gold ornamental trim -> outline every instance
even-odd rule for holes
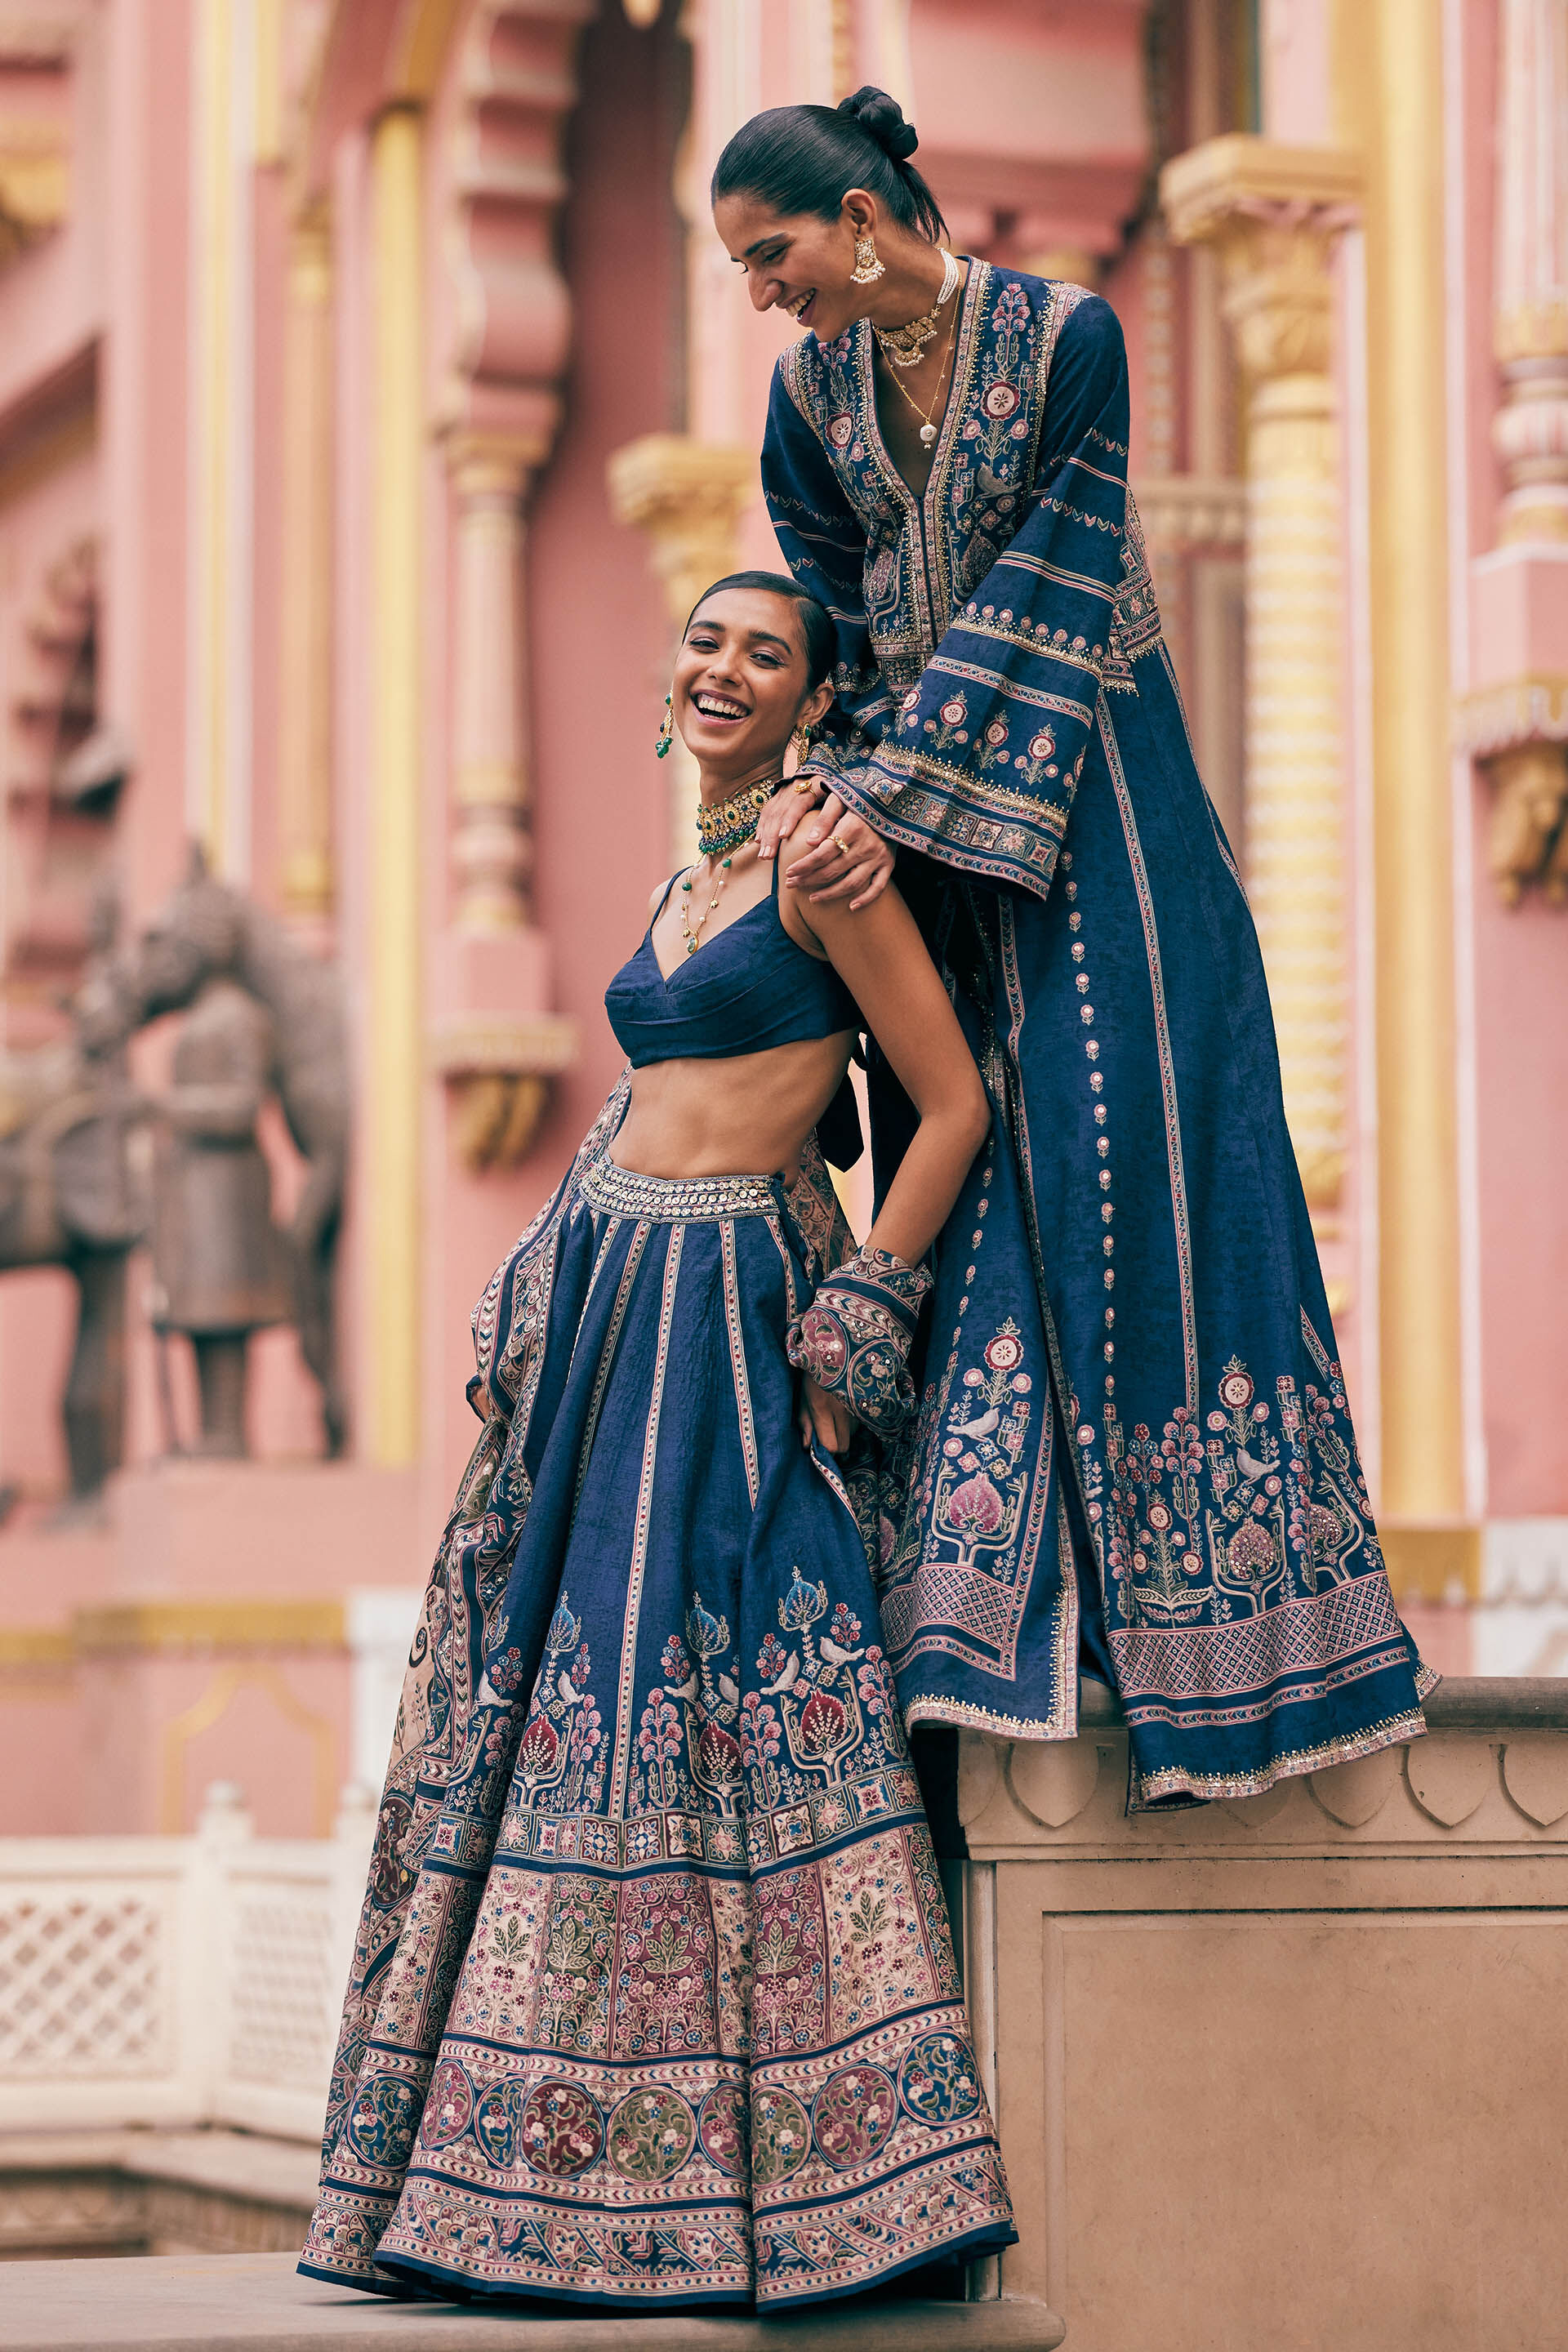
[[[1160,174],[1159,199],[1172,236],[1183,243],[1211,238],[1237,217],[1309,212],[1350,213],[1358,205],[1363,184],[1361,159],[1352,149],[1326,146],[1293,146],[1252,133],[1233,133],[1209,140],[1166,163]]]
[[[1488,687],[1456,699],[1453,724],[1455,749],[1475,758],[1530,741],[1568,741],[1568,674],[1533,673]]]
[[[63,1697],[70,1695],[77,1662],[75,1636],[68,1628],[37,1626],[0,1626],[0,1689],[7,1700]]]
[[[72,1622],[75,1651],[82,1657],[235,1655],[291,1652],[339,1653],[346,1648],[344,1609],[341,1600],[285,1599],[277,1601],[247,1599],[141,1601],[90,1608],[77,1612]]]
[[[69,156],[66,127],[45,119],[0,115],[0,257],[6,258],[66,219],[69,203]]]
[[[1402,1523],[1381,1520],[1378,1532],[1395,1602],[1463,1601],[1475,1603],[1481,1596],[1482,1530],[1479,1525],[1461,1522]]]
[[[437,1071],[447,1077],[489,1075],[553,1076],[572,1068],[578,1057],[579,1043],[577,1024],[568,1017],[542,1013],[524,1016],[466,1011],[453,1015],[433,1027],[429,1038],[430,1057]]]

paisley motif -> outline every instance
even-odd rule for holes
[[[788,2091],[767,2088],[755,2095],[752,2109],[752,2175],[754,2187],[772,2186],[789,2179],[803,2165],[811,2147],[811,2126],[804,2106]]]
[[[379,2076],[362,2086],[354,2098],[346,2124],[347,2137],[357,2154],[368,2163],[395,2168],[406,2164],[413,2148],[420,2113],[420,2096],[411,2084],[390,2076]]]
[[[699,2116],[698,2139],[702,2150],[716,2169],[729,2178],[742,2178],[746,2169],[748,2134],[748,2105],[742,2087],[736,2084],[720,2084],[704,2099]]]
[[[517,2151],[517,2127],[524,2096],[522,2085],[510,2080],[494,2085],[479,2100],[473,2117],[474,2136],[489,2160],[497,2168],[507,2172],[514,2167]]]
[[[440,2147],[462,2136],[472,2117],[474,2103],[473,2088],[462,2065],[452,2060],[442,2060],[435,2070],[425,2105],[420,2136],[427,2147]]]

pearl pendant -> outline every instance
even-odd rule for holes
[[[928,423],[921,425],[919,436],[921,444],[928,448],[932,445],[937,437],[937,427],[932,424]]]

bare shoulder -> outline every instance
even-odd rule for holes
[[[650,922],[656,918],[665,899],[674,886],[677,877],[671,876],[658,885],[650,894],[647,905]]]
[[[812,901],[808,891],[796,890],[781,875],[778,894],[780,919],[788,935],[807,952],[843,970],[847,961],[864,971],[868,960],[880,960],[905,952],[912,942],[921,946],[919,932],[895,882],[890,881],[871,905],[851,911],[845,901]]]

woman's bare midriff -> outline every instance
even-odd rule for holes
[[[667,1180],[739,1175],[795,1176],[805,1141],[832,1100],[848,1065],[853,1033],[842,1032],[827,1038],[806,1040],[728,1059],[677,1060],[652,1065],[633,1073],[627,1113],[609,1149],[616,1165],[650,1177]]]

